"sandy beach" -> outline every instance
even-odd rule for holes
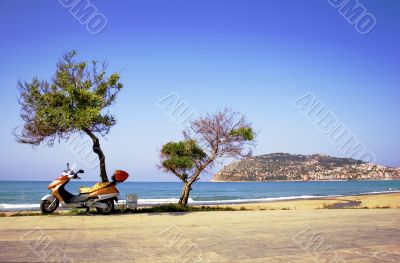
[[[153,214],[131,214],[107,216],[40,216],[0,217],[0,262],[100,262],[104,261],[119,262],[400,262],[400,193],[344,197],[313,200],[300,200],[240,205],[234,205],[239,209],[244,206],[252,211],[229,211]]]
[[[338,197],[332,197],[311,199],[299,200],[276,201],[272,202],[256,203],[247,204],[243,205],[239,204],[229,206],[239,208],[243,206],[247,209],[258,210],[280,210],[284,209],[291,210],[314,210],[318,209],[351,208],[377,209],[378,208],[400,208],[400,193],[387,193],[383,194],[371,194],[350,196]]]

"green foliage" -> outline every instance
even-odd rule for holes
[[[135,213],[141,214],[144,213],[165,213],[184,212],[197,212],[218,211],[239,211],[236,209],[231,207],[225,206],[227,207],[211,206],[185,206],[177,204],[162,204],[164,205],[160,205],[152,207],[146,208],[141,208],[130,212]],[[244,209],[239,209],[242,210]]]
[[[194,140],[184,140],[186,141],[175,142],[171,142],[164,145],[162,149],[162,154],[167,156],[174,157],[187,157],[192,160],[200,160],[206,157],[206,155],[202,149],[198,146]]]
[[[195,165],[194,161],[188,157],[186,156],[173,156],[163,162],[163,166],[166,168],[176,170],[182,169],[183,170],[192,169]]]
[[[86,209],[87,208],[83,209],[74,208],[69,210],[64,214],[69,215],[84,215],[88,214],[86,213]]]
[[[240,137],[244,140],[249,141],[253,141],[254,139],[254,133],[252,129],[253,128],[247,127],[241,127],[238,129],[232,130],[230,133],[231,136],[236,136]]]
[[[19,142],[37,145],[45,141],[51,146],[56,139],[67,139],[72,133],[86,129],[103,134],[107,134],[109,130],[116,122],[115,117],[104,110],[115,102],[117,93],[122,89],[122,85],[119,81],[119,74],[114,73],[107,77],[105,65],[98,67],[96,61],[89,63],[85,61],[81,62],[75,60],[76,52],[72,51],[64,55],[57,65],[57,69],[53,78],[50,82],[46,81],[39,81],[36,77],[30,82],[19,82],[19,91],[20,95],[19,102],[21,106],[21,117],[25,122],[21,134],[15,134]]]
[[[133,212],[136,213],[162,213],[181,212],[187,212],[187,208],[176,204],[163,204],[165,205],[161,205],[148,208],[142,208],[135,211]]]
[[[184,141],[174,142],[170,142],[166,144],[162,147],[161,153],[162,161],[162,166],[166,171],[175,173],[181,180],[185,182],[187,180],[188,176],[187,172],[195,167],[197,163],[207,157],[206,153],[198,146],[194,140],[186,140]]]
[[[16,217],[31,216],[42,216],[43,214],[36,212],[24,211],[26,212],[16,212],[9,215],[11,217]]]

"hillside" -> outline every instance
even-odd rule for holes
[[[325,155],[316,154],[312,155],[296,155],[284,153],[275,153],[247,158],[231,164],[224,167],[213,177],[212,181],[264,181],[287,180],[372,180],[395,179],[400,179],[400,168],[392,168],[364,162],[348,158],[338,158]]]

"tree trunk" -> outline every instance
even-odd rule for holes
[[[218,147],[216,147],[213,151],[212,156],[199,167],[189,181],[185,182],[184,183],[184,187],[182,191],[180,199],[178,204],[186,207],[188,202],[189,196],[191,189],[191,185],[197,181],[201,173],[208,165],[214,161],[217,151],[218,151]]]
[[[185,184],[182,191],[180,199],[178,204],[186,207],[188,202],[190,190],[191,190],[191,184],[185,183]]]
[[[84,131],[90,136],[93,141],[93,151],[97,154],[99,158],[100,168],[100,175],[102,182],[109,182],[106,170],[105,157],[105,156],[100,146],[100,144],[99,140],[90,130],[86,129]]]

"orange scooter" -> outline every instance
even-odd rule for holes
[[[129,176],[129,174],[123,171],[117,170],[112,177],[112,182],[98,183],[91,187],[80,187],[80,195],[74,195],[70,193],[64,187],[69,183],[71,179],[82,179],[77,175],[85,172],[82,169],[75,173],[72,169],[69,168],[69,164],[67,164],[67,170],[64,171],[61,176],[49,184],[48,188],[52,193],[43,197],[41,203],[40,207],[43,214],[49,214],[54,212],[59,207],[60,203],[63,208],[86,208],[87,212],[92,208],[96,208],[99,213],[108,214],[114,210],[114,202],[118,200],[119,192],[116,187],[117,184],[125,181]]]

